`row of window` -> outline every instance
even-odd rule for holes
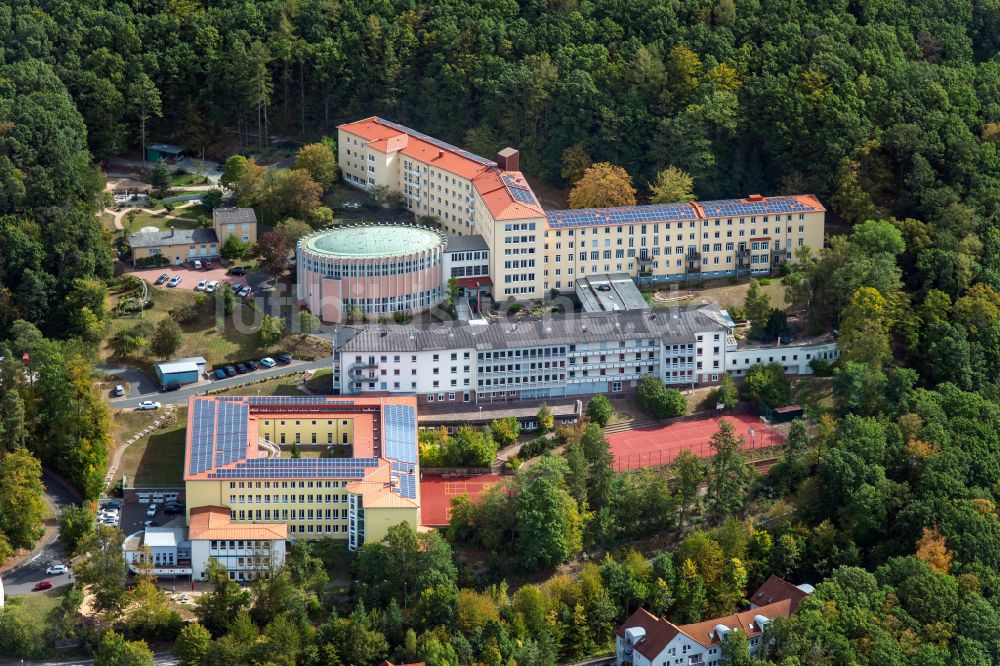
[[[255,481],[232,481],[228,484],[230,489],[263,489],[314,488],[337,488],[346,487],[348,482],[344,481],[328,481]]]

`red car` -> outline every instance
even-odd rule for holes
[[[52,583],[48,580],[44,580],[37,583],[36,584],[33,589],[35,591],[39,591],[46,590],[52,588]]]

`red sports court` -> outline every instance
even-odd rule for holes
[[[733,425],[737,433],[745,438],[747,450],[778,445],[784,441],[784,435],[761,420],[759,416],[749,413],[738,413],[721,416],[710,416],[686,418],[666,425],[611,433],[606,435],[615,458],[614,469],[620,471],[670,464],[681,450],[688,450],[702,457],[710,457],[713,452],[709,445],[710,438],[719,430],[719,419],[725,419]]]
[[[486,474],[477,476],[455,477],[448,477],[428,475],[424,475],[420,483],[421,509],[421,524],[430,527],[441,527],[449,524],[451,515],[451,500],[455,497],[465,494],[472,499],[477,499],[492,486],[502,481],[504,477],[498,475]]]

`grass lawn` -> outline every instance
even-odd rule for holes
[[[300,396],[305,395],[295,387],[301,378],[301,373],[296,374],[288,375],[258,383],[237,387],[220,392],[220,395],[231,395]]]
[[[794,401],[803,407],[806,415],[812,417],[817,417],[823,414],[832,412],[835,408],[835,403],[833,395],[833,377],[804,377],[793,380],[793,393]]]
[[[155,227],[160,230],[168,230],[171,224],[176,229],[194,229],[200,226],[197,215],[189,214],[187,209],[176,209],[172,214],[180,217],[168,217],[165,211],[159,214],[150,213],[143,210],[139,210],[130,224],[127,213],[122,220],[122,224],[132,233],[136,232],[145,227]]]
[[[207,177],[201,174],[185,172],[187,173],[172,173],[170,177],[170,183],[171,187],[179,187],[191,185],[202,185],[207,183],[208,181]]]
[[[110,213],[104,212],[99,213],[99,219],[103,228],[113,233],[117,232],[117,231],[114,225],[114,216]]]
[[[724,309],[736,306],[743,306],[749,286],[749,280],[736,284],[729,284],[724,281],[714,281],[711,286],[700,289],[664,289],[657,292],[661,298],[647,300],[654,307],[696,305],[713,303]],[[784,287],[780,278],[770,278],[770,283],[761,287],[762,292],[768,296],[773,307],[784,307]],[[672,300],[662,300],[668,297]]]
[[[127,409],[114,412],[112,419],[112,426],[111,433],[115,448],[119,448],[127,439],[149,425],[159,417],[160,411],[139,411]]]
[[[329,389],[332,385],[332,369],[326,369],[322,370],[317,370],[307,382],[306,385],[311,389]]]
[[[175,422],[130,445],[123,455],[115,480],[125,474],[131,484],[162,486],[180,485],[183,481],[184,450],[186,425],[186,408],[179,408]]]
[[[182,347],[174,357],[201,356],[205,358],[210,369],[219,364],[260,358],[285,351],[300,359],[313,359],[328,355],[332,352],[330,342],[319,337],[289,333],[274,346],[264,349],[258,346],[257,328],[259,324],[255,320],[255,314],[246,304],[237,301],[236,319],[222,316],[220,307],[218,315],[222,325],[217,323],[213,304],[205,304],[203,313],[196,322],[180,325],[184,333]],[[190,290],[182,289],[170,289],[152,285],[149,292],[155,306],[145,312],[144,319],[152,326],[169,315],[170,310],[192,305],[201,294]],[[121,331],[130,329],[141,321],[138,315],[112,319],[108,339]],[[103,359],[111,355],[111,348],[106,343],[101,350]],[[143,364],[151,364],[155,359],[149,358],[134,359]]]

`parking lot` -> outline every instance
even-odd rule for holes
[[[127,502],[122,506],[120,528],[127,536],[144,528],[143,522],[150,520],[156,522],[158,526],[183,526],[183,514],[168,514],[164,511],[162,502],[157,503],[157,511],[155,516],[148,518],[147,513],[150,504]]]
[[[226,275],[226,269],[219,266],[217,261],[212,261],[210,269],[194,270],[187,265],[142,269],[137,269],[130,273],[145,280],[150,284],[154,284],[158,277],[164,273],[172,277],[179,274],[182,278],[181,282],[174,288],[179,289],[194,290],[200,281],[218,281],[220,286],[225,283],[241,287],[248,284],[245,276]],[[165,284],[160,286],[166,288]]]

